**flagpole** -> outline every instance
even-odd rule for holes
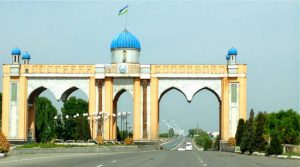
[[[125,18],[125,31],[127,28],[127,19],[128,15],[127,17],[128,13],[128,10],[125,15],[126,15]]]

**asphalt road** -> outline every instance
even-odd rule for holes
[[[144,167],[203,167],[207,166],[214,167],[282,167],[300,167],[300,160],[279,159],[270,157],[264,157],[241,155],[238,154],[213,151],[199,151],[194,149],[193,151],[156,151],[144,152],[122,153],[92,153],[76,154],[72,153],[66,154],[32,154],[14,155],[6,158],[0,159],[0,167],[137,167],[135,166]]]

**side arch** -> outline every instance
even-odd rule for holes
[[[221,79],[212,79],[206,78],[202,79],[194,78],[160,78],[159,81],[158,86],[159,84],[158,93],[158,100],[160,100],[161,95],[167,90],[170,88],[174,87],[184,94],[188,102],[191,102],[193,97],[195,93],[202,89],[208,89],[213,91],[213,93],[217,95],[218,99],[220,99],[221,95]]]
[[[37,88],[31,92],[30,93],[28,97],[28,105],[33,105],[35,100],[41,93],[47,89],[48,88],[43,87],[45,86],[41,86]]]
[[[166,89],[161,93],[159,97],[158,102],[160,102],[161,98],[168,92],[171,90],[176,90],[182,94],[183,94],[187,101],[190,102],[187,97],[188,96],[184,93],[185,92],[180,89],[176,87],[172,86],[172,87]]]
[[[195,95],[199,92],[204,91],[202,90],[207,90],[214,94],[216,97],[219,103],[221,103],[221,98],[218,94],[217,92],[216,92],[212,89],[208,87],[203,87],[205,88],[202,88],[197,91],[192,95],[192,99],[193,99]]]
[[[81,90],[81,93],[82,91],[87,98],[88,100],[88,95],[82,90],[79,88],[75,86],[73,86],[69,88],[63,92],[60,99],[64,102],[66,101],[71,94],[77,90]]]
[[[62,99],[65,100],[68,95],[75,91],[75,90],[80,89],[89,97],[89,80],[85,78],[75,78],[77,79],[71,78],[29,78],[28,81],[28,97],[30,96],[31,92],[40,87],[44,87],[51,91],[54,95],[57,101]]]

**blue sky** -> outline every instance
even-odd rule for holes
[[[247,80],[248,88],[248,112],[252,107],[256,111],[275,111],[292,108],[299,111],[299,17],[299,1],[177,1],[165,1],[161,2],[155,1],[75,1],[54,2],[48,1],[22,1],[12,2],[0,1],[0,63],[6,64],[11,62],[10,50],[17,45],[23,51],[28,51],[32,57],[31,63],[38,64],[85,64],[110,63],[110,52],[109,48],[111,40],[124,29],[124,16],[117,16],[119,10],[129,3],[129,8],[127,28],[140,40],[142,49],[140,63],[145,64],[226,64],[225,57],[228,49],[234,46],[238,51],[237,62],[248,66]],[[211,92],[199,92],[191,104],[186,103],[183,95],[175,91],[171,91],[162,98],[161,105],[161,119],[170,120],[175,119],[178,125],[186,129],[198,125],[204,129],[213,131],[218,130],[218,106],[216,98]],[[129,94],[123,94],[120,99],[119,106],[125,110],[132,110],[132,100]],[[161,125],[162,130],[166,127]]]

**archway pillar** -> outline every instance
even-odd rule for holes
[[[150,84],[150,97],[151,101],[150,116],[150,139],[152,140],[156,140],[158,139],[159,125],[158,114],[159,116],[159,110],[158,103],[159,105],[158,88],[158,78],[154,77],[151,77]]]
[[[97,130],[96,132],[97,126],[96,120],[94,115],[96,111],[97,113],[96,106],[96,92],[95,77],[90,77],[89,82],[89,115],[92,115],[90,120],[90,124],[91,134],[92,139],[95,139],[97,135]]]
[[[229,78],[226,77],[222,78],[222,88],[221,101],[220,120],[221,118],[220,132],[221,140],[227,141],[229,136],[229,119],[228,121],[229,115],[229,89],[228,85],[229,85],[228,79]]]
[[[27,140],[28,125],[27,120],[28,115],[27,98],[27,89],[25,89],[27,86],[27,79],[23,76],[22,75],[19,79],[19,103],[18,101],[19,105],[18,104],[19,108],[19,129],[18,127],[19,134],[19,139],[21,139],[25,141]],[[34,116],[35,118],[35,115]]]
[[[110,77],[106,77],[104,82],[105,88],[105,111],[103,112],[107,112],[109,115],[107,119],[104,119],[104,140],[111,140],[112,138],[112,120],[108,118],[110,118],[112,117],[113,103],[113,79]]]
[[[246,122],[247,113],[247,109],[246,104],[247,106],[247,90],[246,90],[247,88],[246,77],[239,77],[238,80],[240,85],[239,90],[240,88],[239,93],[239,104],[240,108],[239,113],[239,119],[244,119]]]
[[[134,119],[133,124],[133,139],[136,140],[141,140],[141,90],[140,86],[141,86],[140,82],[140,78],[135,78],[134,81],[134,110],[133,115]]]

